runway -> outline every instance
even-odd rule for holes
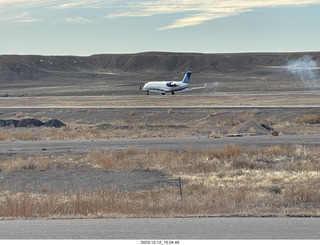
[[[118,108],[127,109],[172,108],[249,108],[317,108],[320,104],[320,98],[318,93],[302,92],[280,92],[266,93],[262,92],[258,93],[224,93],[219,92],[215,93],[193,94],[173,95],[175,96],[168,95],[164,96],[160,95],[143,95],[145,94],[135,95],[115,96],[111,95],[105,96],[58,96],[28,97],[0,97],[0,109],[28,109],[32,108],[37,109],[56,109],[60,108],[79,109],[111,109]]]
[[[320,105],[312,105],[304,104],[302,105],[184,105],[142,105],[144,106],[135,105],[131,106],[127,105],[114,105],[116,106],[108,105],[77,105],[79,106],[73,105],[52,105],[36,106],[38,105],[30,106],[0,106],[0,109],[40,109],[38,110],[45,109],[187,109],[245,109],[274,109],[278,108],[285,109],[298,109],[319,108]]]
[[[132,147],[139,149],[163,149],[176,151],[195,150],[202,150],[219,148],[225,145],[232,144],[240,145],[246,148],[255,147],[267,147],[273,145],[283,145],[288,144],[308,146],[320,146],[320,135],[286,135],[284,136],[263,136],[241,137],[227,137],[217,138],[199,137],[165,138],[146,138],[130,139],[124,138],[100,140],[62,140],[40,141],[24,141],[0,142],[0,154],[10,155],[17,154],[48,154],[75,153],[86,152],[96,150],[123,150],[127,148]]]
[[[175,218],[111,219],[82,219],[60,220],[20,220],[0,221],[0,239],[106,239],[155,240],[160,240],[207,239],[309,239],[320,239],[320,218],[259,218],[233,217],[227,218],[217,217],[215,218]]]

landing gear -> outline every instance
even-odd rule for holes
[[[172,91],[172,95],[175,95],[175,93],[176,92]]]
[[[149,95],[149,91],[147,91],[147,95]]]

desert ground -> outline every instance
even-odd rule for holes
[[[67,125],[60,128],[41,126],[16,127],[12,125],[0,127],[0,141],[10,146],[10,142],[15,142],[14,147],[0,153],[0,219],[35,217],[39,218],[154,217],[226,216],[319,216],[320,198],[319,190],[320,148],[318,144],[306,144],[289,140],[293,138],[318,138],[320,131],[320,82],[319,77],[320,53],[212,54],[154,53],[123,55],[96,55],[88,57],[60,56],[0,56],[0,120],[13,120],[35,119],[43,121],[57,119]],[[139,90],[139,86],[150,80],[181,80],[186,70],[192,70],[190,87],[208,85],[205,89],[171,95],[149,94]],[[40,152],[22,151],[18,143],[36,142],[78,142],[81,150],[59,151],[48,151],[44,143]],[[186,142],[182,148],[151,147],[141,148],[132,147],[130,140],[154,139],[163,139],[163,145],[168,138],[175,138]],[[117,140],[126,139],[121,150],[105,148],[90,149],[83,146],[86,141]],[[272,143],[267,147],[236,143],[239,137],[244,141],[254,138]],[[207,139],[209,146],[201,149],[194,144],[195,140]],[[223,143],[210,147],[210,143],[226,138],[228,143]],[[281,144],[271,141],[282,137]]]

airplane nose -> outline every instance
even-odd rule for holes
[[[146,84],[140,84],[140,90],[145,90],[147,86]]]

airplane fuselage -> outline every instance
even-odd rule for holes
[[[174,93],[175,91],[179,91],[183,90],[187,88],[189,84],[181,82],[175,81],[153,81],[146,83],[142,89],[143,90],[154,92],[159,92],[163,93],[168,92]]]
[[[140,86],[140,90],[144,90],[148,92],[146,93],[149,94],[149,92],[153,92],[162,93],[163,95],[167,92],[172,92],[170,93],[175,94],[175,92],[190,91],[196,89],[200,89],[198,88],[189,88],[189,83],[191,75],[191,71],[187,71],[181,81],[155,81],[147,82],[144,86]],[[206,84],[204,87],[199,87],[201,88],[205,88]]]

